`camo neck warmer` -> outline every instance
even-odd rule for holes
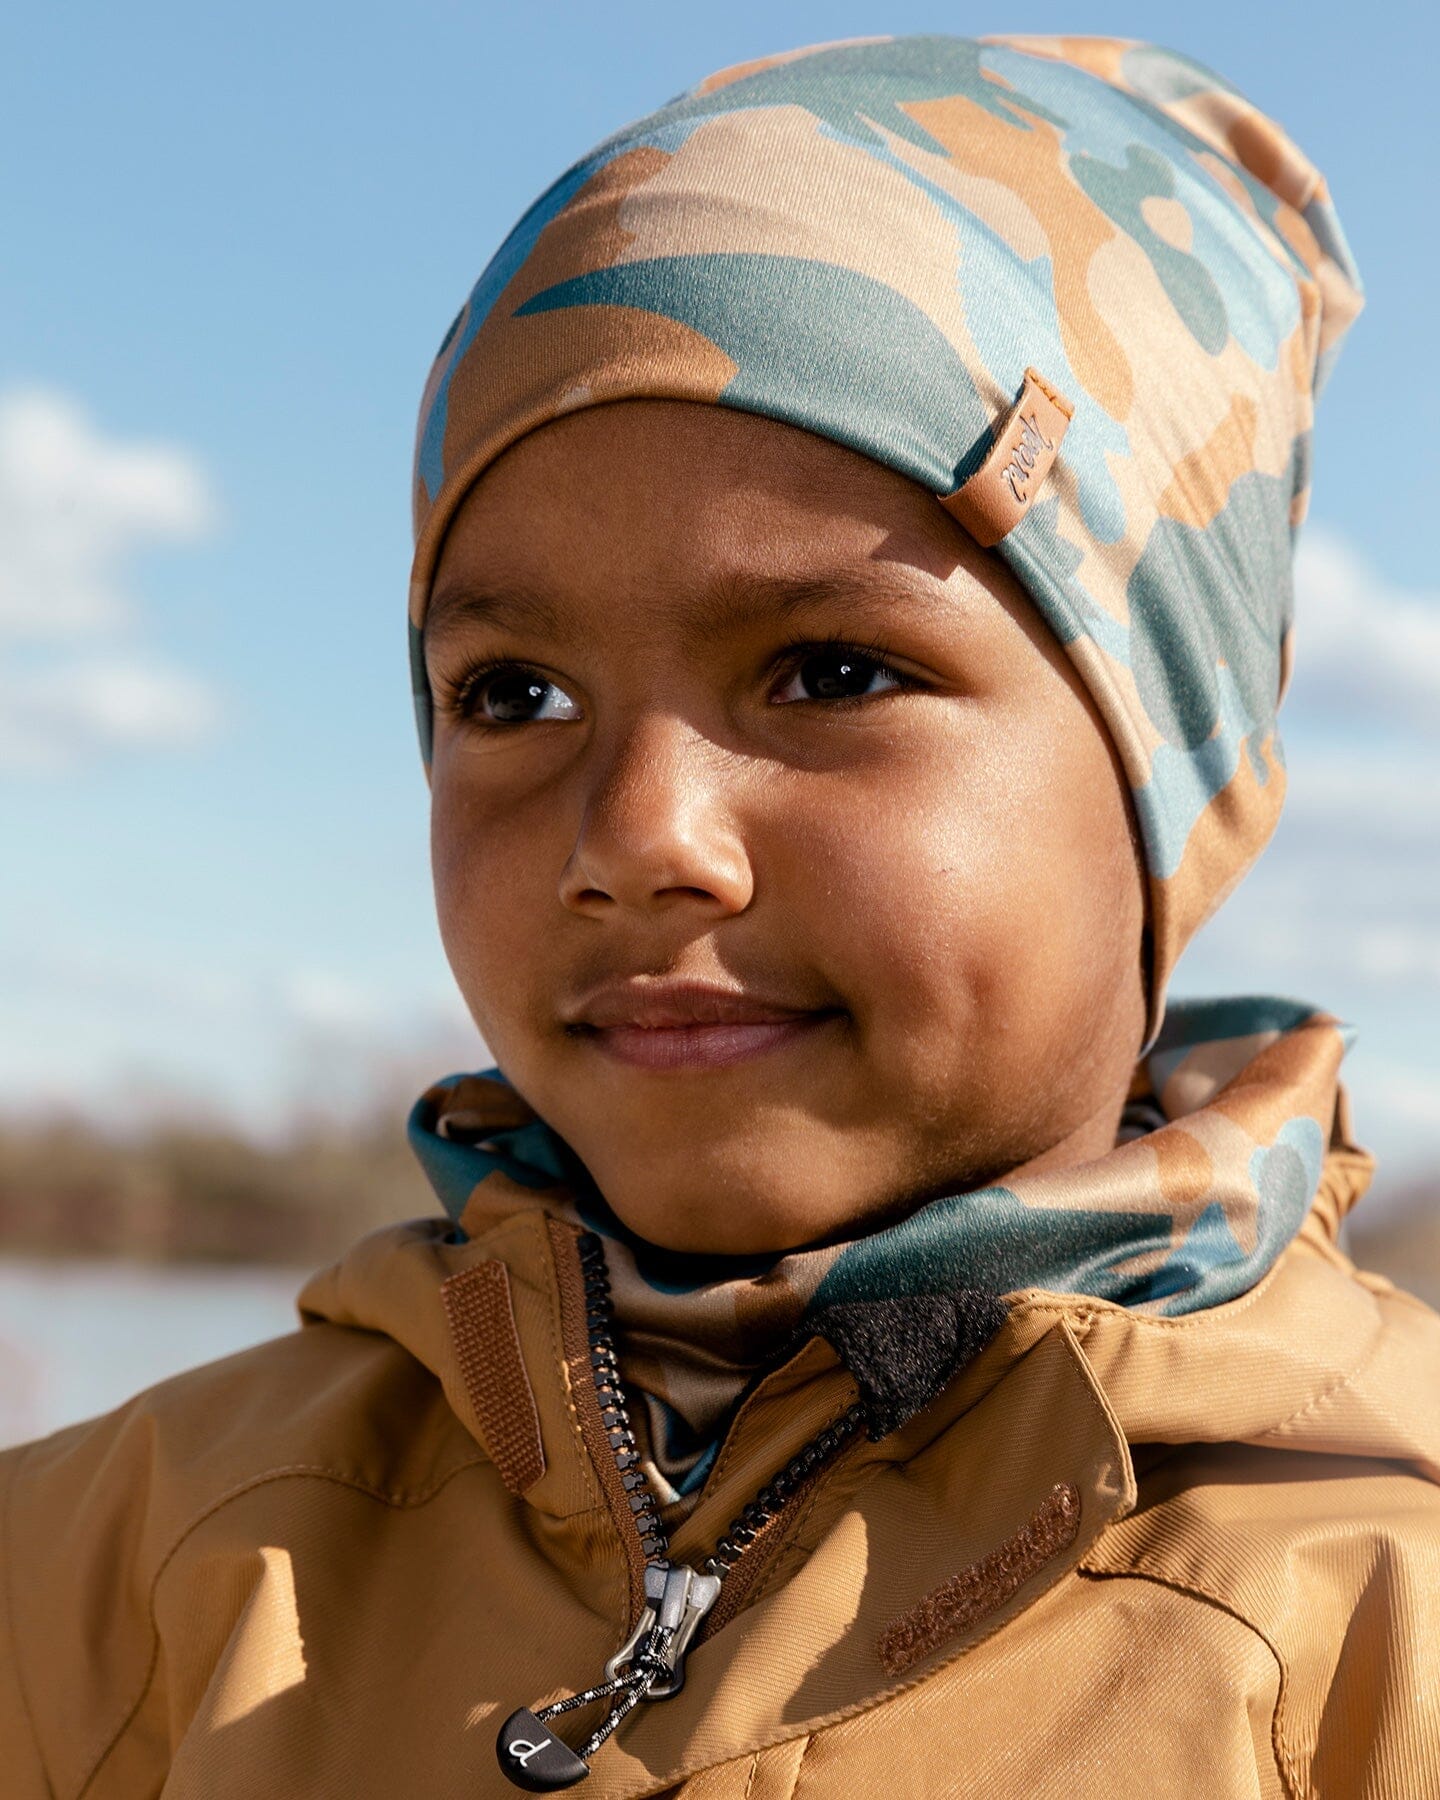
[[[1270,838],[1285,779],[1275,721],[1289,659],[1292,539],[1307,504],[1313,398],[1360,303],[1359,280],[1321,175],[1277,126],[1216,75],[1169,50],[1106,38],[912,38],[820,46],[725,71],[611,138],[569,170],[530,207],[485,269],[442,343],[421,405],[413,489],[416,541],[409,610],[414,693],[426,766],[433,722],[422,645],[430,586],[445,532],[469,486],[517,439],[573,409],[630,398],[673,398],[746,410],[808,429],[888,465],[929,489],[969,533],[1003,559],[1066,648],[1112,736],[1129,784],[1146,854],[1152,929],[1151,1033],[1177,954]]]
[[[1155,1047],[1140,1061],[1117,1148],[1096,1162],[929,1201],[899,1224],[847,1242],[750,1259],[668,1253],[634,1236],[614,1216],[573,1154],[496,1071],[450,1076],[426,1090],[410,1113],[410,1140],[440,1200],[463,1232],[475,1236],[520,1210],[538,1209],[593,1229],[605,1239],[627,1388],[646,1402],[649,1470],[663,1504],[697,1492],[736,1402],[749,1381],[804,1331],[827,1336],[848,1362],[845,1318],[897,1300],[898,1329],[950,1334],[952,1372],[1004,1319],[1002,1297],[1027,1288],[1091,1295],[1144,1312],[1181,1315],[1229,1301],[1255,1285],[1295,1235],[1312,1201],[1336,1123],[1338,1071],[1349,1035],[1333,1018],[1291,1001],[1254,999],[1173,1004]]]

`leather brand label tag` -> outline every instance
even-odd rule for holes
[[[983,548],[993,547],[1024,518],[1053,464],[1073,412],[1072,406],[1033,368],[1028,368],[1022,393],[996,433],[995,442],[981,467],[953,493],[939,497],[940,502]]]

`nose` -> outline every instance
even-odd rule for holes
[[[737,828],[726,777],[729,754],[677,719],[650,719],[596,748],[587,770],[587,784],[576,841],[561,876],[559,895],[565,907],[588,916],[609,916],[618,908],[647,913],[692,905],[719,917],[742,912],[753,896],[754,883],[749,854]]]

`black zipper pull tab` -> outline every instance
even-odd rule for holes
[[[607,1663],[604,1682],[535,1712],[522,1707],[509,1716],[499,1730],[495,1747],[500,1768],[511,1784],[531,1792],[557,1791],[574,1785],[589,1775],[589,1759],[641,1701],[671,1698],[684,1686],[684,1659],[697,1629],[718,1596],[722,1581],[687,1567],[657,1561],[645,1570],[645,1606],[633,1635]],[[604,1698],[616,1698],[616,1704],[590,1737],[574,1751],[549,1731],[552,1718]]]
[[[531,1792],[557,1791],[575,1785],[589,1774],[589,1765],[557,1737],[553,1736],[542,1721],[530,1710],[522,1708],[512,1713],[502,1726],[497,1739],[497,1756],[502,1771],[513,1785]]]

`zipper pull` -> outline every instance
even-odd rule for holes
[[[718,1597],[722,1581],[714,1576],[701,1574],[688,1566],[662,1563],[648,1565],[645,1572],[646,1605],[634,1633],[606,1665],[606,1677],[613,1680],[633,1660],[647,1636],[658,1628],[668,1633],[663,1655],[666,1674],[655,1679],[644,1697],[649,1700],[665,1700],[679,1694],[685,1683],[685,1658],[697,1630]]]
[[[502,1772],[513,1785],[531,1792],[554,1792],[574,1785],[590,1774],[588,1761],[641,1701],[671,1698],[684,1686],[684,1660],[697,1629],[719,1595],[721,1579],[660,1561],[647,1566],[645,1573],[645,1606],[634,1633],[606,1664],[604,1682],[535,1712],[521,1707],[500,1726],[495,1752]],[[564,1713],[603,1699],[619,1697],[602,1724],[575,1750],[550,1733],[549,1722]]]

